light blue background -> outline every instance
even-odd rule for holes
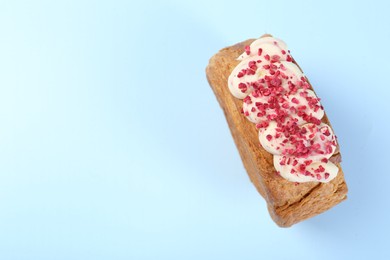
[[[386,1],[284,1],[206,1],[0,1],[0,259],[333,259],[389,259],[390,206],[389,197],[389,120],[390,18]],[[264,202],[250,182],[243,167],[221,110],[206,80],[204,70],[209,58],[221,48],[264,33],[271,33],[287,42],[293,54],[312,82],[321,98],[341,143],[344,169],[349,186],[349,199],[326,213],[287,229],[278,228],[270,219]]]

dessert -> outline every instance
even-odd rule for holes
[[[318,214],[346,199],[347,189],[340,163],[341,159],[337,139],[322,106],[309,81],[291,55],[286,44],[281,40],[267,34],[256,40],[252,39],[223,49],[211,58],[206,70],[208,80],[223,110],[244,164],[251,180],[267,202],[270,215],[279,226],[286,227]]]

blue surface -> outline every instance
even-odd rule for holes
[[[284,1],[207,1],[175,1],[154,2],[138,1],[0,1],[0,259],[311,259],[390,259],[388,234],[390,230],[389,173],[389,55],[390,39],[388,5],[383,1],[338,2],[334,1]],[[204,70],[209,58],[221,48],[266,32],[274,34],[287,42],[294,56],[309,77],[321,98],[341,143],[344,168],[350,191],[348,200],[324,214],[287,229],[278,228],[270,219],[264,202],[250,182],[244,170],[223,115],[206,80]]]

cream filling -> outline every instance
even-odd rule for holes
[[[296,109],[291,111],[290,107],[298,108],[302,112],[321,121],[324,114],[321,104],[317,101],[317,109],[309,102],[310,98],[318,100],[314,92],[308,89],[305,81],[301,80],[304,75],[297,65],[291,62],[287,46],[283,41],[272,37],[265,37],[254,41],[249,47],[250,53],[245,52],[238,57],[239,63],[234,69],[228,79],[228,87],[233,96],[240,99],[244,99],[243,110],[247,119],[256,124],[269,121],[268,127],[259,129],[259,140],[263,148],[274,155],[274,165],[280,176],[290,181],[297,182],[328,182],[337,176],[338,167],[327,160],[333,155],[336,149],[336,138],[331,128],[323,122],[319,125],[308,123],[299,115]],[[294,121],[305,134],[299,137],[305,147],[312,147],[313,143],[317,146],[302,158],[294,155],[295,146],[288,137],[281,133],[275,120],[269,120],[268,116],[275,116],[275,109],[271,107],[264,108],[263,105],[268,103],[269,99],[272,95],[264,91],[267,87],[264,79],[272,76],[271,70],[266,66],[271,64],[273,72],[278,71],[282,74],[281,85],[284,94],[277,97],[282,99],[278,104],[285,104],[286,121]],[[291,83],[297,87],[296,91],[290,91]],[[246,74],[246,69],[252,69],[250,75]],[[253,83],[257,85],[256,90]]]
[[[246,97],[247,95],[253,91],[253,87],[246,83],[250,82],[254,82],[267,76],[271,76],[270,72],[271,71],[263,67],[269,65],[267,61],[263,58],[259,58],[258,60],[256,56],[255,57],[251,57],[241,61],[234,69],[230,75],[228,79],[228,86],[231,93],[237,98],[242,99]],[[295,83],[304,75],[297,65],[291,62],[288,62],[284,60],[279,61],[281,62],[273,63],[276,67],[276,69],[284,73],[288,78],[283,80],[283,86],[286,87],[289,80]],[[244,75],[239,78],[239,73],[248,68],[250,62],[256,62],[257,69],[253,75]],[[243,90],[240,86],[241,83],[247,85],[247,89]]]
[[[243,60],[248,57],[256,56],[258,55],[258,51],[261,47],[262,49],[262,56],[266,55],[267,54],[271,56],[275,54],[276,55],[281,55],[281,51],[284,50],[288,55],[288,48],[284,41],[281,40],[273,37],[264,37],[256,40],[251,43],[250,48],[251,52],[252,53],[248,54],[245,52],[240,55],[237,59],[238,60]]]
[[[270,108],[266,108],[265,111],[260,111],[258,107],[268,102],[269,96],[264,96],[257,92],[253,92],[248,95],[249,98],[248,101],[243,103],[243,108],[244,114],[247,118],[250,121],[257,124],[267,120],[266,115],[273,114],[275,113],[275,109]],[[298,100],[300,107],[306,107],[306,109],[302,109],[301,111],[320,119],[324,116],[324,111],[321,107],[316,111],[310,108],[309,103],[303,95],[304,91],[308,94],[305,96],[316,98],[315,93],[311,90],[306,90],[299,89],[296,94],[288,95],[286,94],[283,98],[287,101],[284,103],[288,104],[288,108],[284,109],[287,114],[292,118],[296,118],[299,125],[304,124],[305,122],[302,117],[300,117],[294,113],[292,113],[289,109],[292,104],[292,100],[294,99]]]
[[[311,123],[307,123],[299,126],[300,130],[304,129],[306,133],[299,140],[303,142],[306,148],[307,147],[311,146],[311,142],[319,145],[318,150],[309,152],[307,159],[315,161],[321,161],[323,158],[328,159],[333,155],[336,149],[335,141],[335,136],[331,128],[326,124],[322,123],[318,126]],[[291,149],[295,150],[296,147],[290,142],[284,142],[289,139],[284,134],[277,131],[277,124],[275,121],[271,121],[268,127],[259,130],[259,139],[262,146],[266,150],[274,155],[287,155],[291,157],[294,155],[286,153],[286,149]]]
[[[276,169],[282,177],[290,181],[295,182],[311,182],[316,181],[326,183],[330,181],[336,177],[339,170],[336,165],[329,161],[326,163],[319,161],[314,161],[307,166],[304,171],[300,172],[300,165],[305,164],[303,159],[298,159],[298,162],[294,167],[292,157],[288,165],[287,163],[288,159],[286,160],[285,165],[280,165],[281,161],[283,160],[284,156],[278,155],[274,155],[274,164]]]

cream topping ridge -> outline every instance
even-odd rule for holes
[[[294,182],[328,182],[337,176],[338,167],[328,160],[335,152],[337,145],[336,137],[330,127],[321,121],[324,115],[324,111],[319,99],[311,88],[304,75],[291,57],[286,44],[282,41],[273,37],[265,37],[254,41],[250,46],[246,46],[244,53],[239,56],[240,63],[234,68],[228,79],[228,87],[233,96],[243,100],[242,114],[249,120],[254,123],[259,131],[259,140],[262,147],[274,156],[274,166],[279,175],[288,180]]]

